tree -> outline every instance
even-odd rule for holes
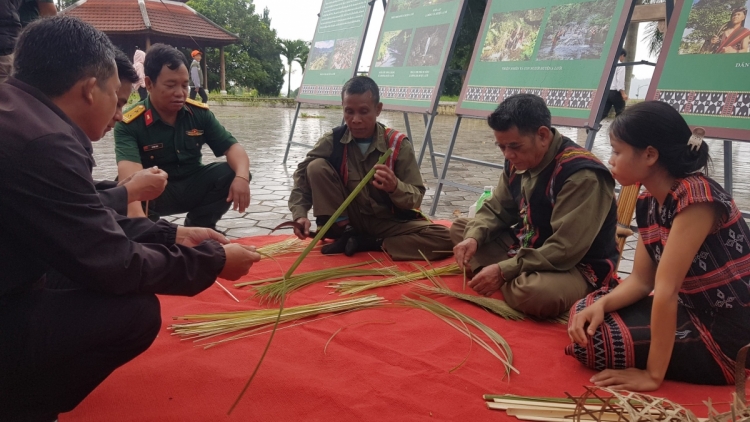
[[[486,0],[468,0],[467,10],[464,16],[463,22],[459,30],[459,35],[454,49],[449,68],[457,71],[448,73],[442,95],[453,96],[459,95],[462,87],[465,76],[465,72],[459,72],[467,70],[470,62],[476,39],[479,33],[486,4]]]
[[[649,54],[658,57],[662,47],[664,39],[663,29],[659,22],[648,22],[644,31],[642,40],[647,42]],[[665,0],[644,0],[642,4],[647,4],[664,3]]]
[[[297,61],[300,65],[302,69],[303,73],[305,72],[306,64],[308,60],[309,52],[311,44],[310,42],[305,42],[305,46],[306,48],[301,52]]]
[[[278,39],[275,30],[270,29],[270,17],[266,8],[261,15],[256,14],[252,0],[189,0],[188,5],[229,32],[237,34],[240,39],[240,43],[225,47],[226,57],[226,75],[227,79],[245,87],[256,89],[262,96],[278,96],[283,83],[284,68],[279,53]],[[217,89],[219,85],[219,55],[216,48],[205,53],[209,70],[208,89]]]
[[[301,40],[296,40],[282,39],[279,43],[280,53],[286,58],[289,70],[288,81],[288,87],[287,98],[291,97],[291,84],[292,66],[294,62],[300,60],[300,56],[304,50],[309,49],[307,46],[305,41]]]

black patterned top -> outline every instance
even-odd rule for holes
[[[689,308],[711,312],[719,310],[750,306],[750,230],[730,195],[715,181],[699,173],[677,180],[660,210],[657,200],[647,191],[639,197],[636,207],[636,218],[639,232],[647,251],[655,263],[659,263],[675,216],[691,204],[700,203],[714,203],[723,212],[716,229],[706,239],[696,255],[679,292],[679,303]]]

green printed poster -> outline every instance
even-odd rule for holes
[[[379,85],[381,97],[386,109],[426,113],[432,111],[438,99],[439,91],[449,54],[464,5],[464,0],[389,0],[370,70],[370,75]]]
[[[324,0],[322,5],[317,27],[311,46],[303,79],[297,98],[298,102],[329,104],[341,104],[341,99],[340,95],[343,84],[356,74],[356,69],[366,31],[369,23],[372,7],[367,0]]]
[[[533,93],[545,99],[552,113],[555,124],[574,126],[593,126],[604,94],[617,49],[633,8],[633,0],[488,0],[483,22],[457,108],[457,114],[480,117],[485,117],[506,97],[519,93]]]
[[[747,17],[750,0],[686,0],[677,2],[665,40],[660,59],[646,98],[664,101],[679,111],[691,126],[705,128],[707,136],[732,140],[750,141],[750,22]]]

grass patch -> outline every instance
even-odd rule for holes
[[[444,95],[440,97],[440,102],[456,102],[459,100],[459,96],[448,96]]]
[[[301,118],[325,118],[325,116],[314,114],[309,114],[305,112],[302,112],[300,115]]]

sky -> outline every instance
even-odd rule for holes
[[[263,9],[267,6],[270,12],[271,27],[277,31],[277,37],[284,39],[299,39],[311,41],[314,35],[317,23],[317,15],[320,11],[322,0],[253,0],[258,14],[262,13]],[[360,68],[368,68],[372,58],[383,18],[383,11],[382,0],[378,0],[375,5],[364,47]],[[653,67],[641,65],[634,68],[634,74],[637,79],[649,79],[653,72]],[[294,62],[292,70],[291,80],[292,90],[296,89],[301,83],[302,71],[298,64]],[[645,60],[656,61],[653,57],[648,57],[646,44],[640,42],[635,61]],[[281,93],[286,93],[288,73]],[[641,24],[641,32],[644,28],[646,24]],[[286,59],[282,57],[282,62],[286,65]]]

